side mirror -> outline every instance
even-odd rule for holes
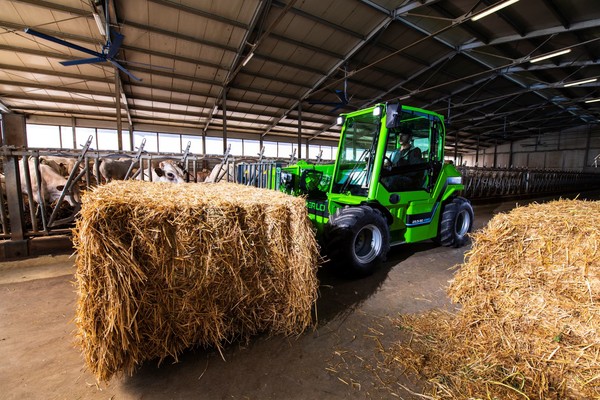
[[[397,126],[398,122],[398,117],[399,113],[400,105],[399,103],[389,103],[387,104],[386,105],[386,127],[387,129],[391,129]]]

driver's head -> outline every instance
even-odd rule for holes
[[[401,145],[410,144],[412,139],[412,130],[408,127],[403,127],[400,134],[399,141]]]

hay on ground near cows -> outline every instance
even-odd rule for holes
[[[77,337],[87,365],[99,380],[109,380],[113,374],[132,374],[135,368],[146,360],[178,356],[183,350],[197,345],[221,347],[227,341],[247,338],[261,332],[273,334],[299,334],[312,324],[312,309],[317,297],[317,279],[318,249],[303,199],[289,196],[282,193],[233,184],[180,184],[120,181],[102,186],[84,196],[80,217],[74,231],[74,241],[77,252],[76,277],[79,295],[76,313]]]
[[[396,321],[399,328],[410,333],[411,339],[392,348],[387,355],[385,366],[399,365],[431,382],[430,399],[600,399],[600,203],[575,200],[562,200],[543,204],[536,204],[515,209],[509,213],[496,215],[484,229],[473,235],[473,246],[449,288],[450,298],[463,306],[456,315],[445,312],[436,311],[423,315],[402,316]]]

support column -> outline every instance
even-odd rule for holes
[[[226,112],[227,114],[226,95],[227,89],[225,88],[224,87],[223,94],[222,106],[223,114],[223,153],[224,155],[227,151],[227,121]]]
[[[457,165],[458,145],[458,132],[457,130],[455,137],[454,155],[454,164]]]
[[[309,152],[309,142],[307,139],[306,144],[306,160],[310,159],[309,158],[310,153]]]
[[[264,145],[264,141],[263,136],[261,133],[259,136],[259,151],[262,151]]]
[[[76,137],[76,121],[75,117],[72,117],[71,120],[72,133],[73,145],[72,149],[78,150],[78,147]]]
[[[28,247],[28,243],[25,237],[25,227],[23,217],[23,205],[21,189],[18,158],[8,152],[2,156],[5,178],[7,202],[10,225],[11,240],[3,242],[0,248],[0,255],[6,258],[24,257],[29,255]],[[7,146],[23,147],[27,147],[25,116],[20,114],[11,114],[3,114],[2,123],[2,143]]]
[[[116,113],[117,132],[118,146],[118,150],[121,151],[123,150],[122,131],[121,104],[121,97],[120,78],[117,70],[115,67],[115,91]]]
[[[584,158],[584,163],[581,171],[585,171],[588,166],[589,160],[589,155],[591,147],[592,130],[592,126],[590,123],[588,126],[588,132],[587,137],[586,148]]]
[[[129,127],[129,135],[130,147],[131,151],[135,151],[134,146],[134,138],[133,127],[131,124]]]
[[[2,141],[4,145],[19,147],[27,147],[27,140],[26,131],[25,116],[21,114],[8,113],[2,115]]]
[[[497,150],[498,144],[497,146],[497,141],[495,141],[494,152],[493,164],[493,168],[497,168]]]
[[[475,164],[478,168],[479,166],[479,153],[480,139],[480,135],[478,135],[477,138],[476,154],[475,157]]]
[[[298,159],[299,161],[302,157],[301,144],[302,146],[302,111],[301,102],[302,101],[298,102],[298,139],[297,137],[298,143]],[[307,160],[308,158],[308,149],[307,151]]]

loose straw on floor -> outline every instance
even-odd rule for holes
[[[600,203],[575,200],[561,200],[543,204],[535,204],[495,216],[484,229],[473,235],[473,246],[451,284],[448,293],[453,301],[462,307],[456,314],[436,311],[421,315],[404,315],[396,320],[396,325],[410,335],[410,340],[397,343],[388,353],[382,368],[397,365],[429,381],[429,395],[437,399],[599,399],[600,393]]]

